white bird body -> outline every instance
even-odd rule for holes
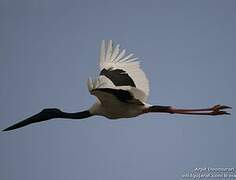
[[[149,92],[149,83],[144,72],[141,69],[138,61],[135,61],[139,58],[132,58],[133,54],[125,56],[125,50],[120,51],[119,49],[120,45],[116,45],[114,48],[111,39],[106,46],[105,41],[102,41],[101,49],[100,54],[100,68],[101,72],[97,79],[89,79],[88,84],[88,88],[91,94],[96,96],[98,99],[97,101],[89,110],[91,114],[99,115],[104,116],[110,119],[127,118],[134,117],[139,115],[143,113],[144,109],[148,107],[149,105],[145,103],[147,99]]]

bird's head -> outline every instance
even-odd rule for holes
[[[58,117],[58,114],[59,116],[62,112],[60,109],[56,108],[45,108],[47,109],[43,109],[41,112],[41,114],[45,116],[46,119],[49,119]]]

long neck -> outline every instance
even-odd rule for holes
[[[74,119],[78,119],[87,118],[93,115],[87,110],[85,111],[73,113],[61,112],[59,116],[59,118],[63,118]]]

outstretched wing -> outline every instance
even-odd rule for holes
[[[100,77],[104,76],[107,79],[103,78],[102,77],[103,84],[104,82],[110,85],[106,87],[103,88],[109,88],[113,85],[115,89],[131,90],[132,88],[132,92],[136,98],[144,102],[146,101],[149,94],[149,82],[145,74],[141,68],[140,67],[139,61],[136,60],[139,58],[133,57],[133,54],[125,55],[126,49],[120,50],[120,46],[118,43],[114,48],[112,40],[108,41],[107,45],[103,39],[100,52],[100,67],[101,71],[100,73]]]

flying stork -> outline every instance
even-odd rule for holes
[[[11,126],[2,131],[7,131],[22,127],[30,124],[57,118],[78,119],[87,118],[95,115],[104,116],[110,119],[129,118],[138,116],[147,113],[155,113],[153,112],[162,113],[178,114],[197,115],[226,115],[231,113],[222,110],[232,108],[224,105],[216,105],[210,108],[198,109],[178,109],[171,106],[151,105],[146,102],[149,94],[149,82],[145,74],[141,68],[137,57],[133,57],[133,54],[126,55],[126,49],[121,49],[118,43],[115,47],[111,39],[108,43],[103,40],[101,45],[100,56],[100,75],[95,79],[89,78],[87,85],[90,93],[98,98],[96,101],[88,110],[72,113],[64,112],[56,108],[51,108],[43,109],[41,112]]]

